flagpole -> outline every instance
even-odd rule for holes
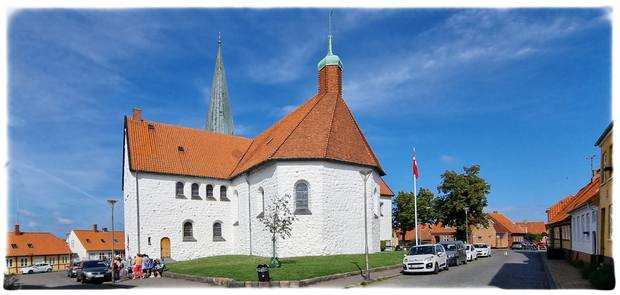
[[[416,247],[418,245],[419,237],[418,223],[417,208],[417,202],[416,183],[416,176],[414,172],[413,177],[413,186],[414,204],[414,208],[415,228],[415,243]],[[414,149],[414,164],[415,162],[415,147]]]

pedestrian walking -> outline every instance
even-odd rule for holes
[[[134,272],[133,279],[135,280],[137,275],[141,280],[143,275],[142,270],[142,259],[141,254],[137,254],[134,259]]]
[[[148,255],[144,254],[142,258],[142,270],[144,274],[144,277],[147,278],[150,276],[150,272],[149,263],[150,259],[149,259]]]
[[[118,256],[114,259],[113,264],[113,273],[115,281],[119,281],[120,279],[120,273],[122,269],[122,265],[121,263],[120,256]]]

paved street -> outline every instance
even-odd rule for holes
[[[432,274],[424,274],[400,275],[391,279],[371,284],[367,287],[418,287],[431,288],[496,287],[506,289],[549,289],[541,255],[534,251],[517,251],[507,250],[507,256],[504,255],[504,250],[493,250],[492,257],[482,257],[475,261],[457,267],[453,266],[447,271],[443,271],[436,275]]]
[[[207,284],[191,281],[167,278],[152,278],[140,280],[124,280],[113,286],[110,281],[102,284],[88,283],[84,284],[76,282],[75,278],[70,278],[66,276],[66,272],[53,272],[46,273],[23,275],[18,275],[20,285],[22,289],[40,289],[44,288],[61,289],[101,289],[120,288],[127,289],[139,287],[155,288],[170,287],[178,288],[185,287],[196,288],[213,287]]]

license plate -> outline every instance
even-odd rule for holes
[[[100,275],[95,275],[95,278],[101,278],[105,275],[98,274]]]

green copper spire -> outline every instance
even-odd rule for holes
[[[205,129],[211,131],[226,134],[234,134],[234,127],[231,108],[226,79],[222,54],[222,49],[221,32],[218,35],[218,46],[214,72],[212,80],[208,114]]]
[[[331,21],[331,17],[333,12],[333,9],[330,13],[329,18],[329,22],[328,43],[328,48],[327,55],[319,62],[317,66],[319,71],[320,70],[327,65],[338,65],[342,70],[342,63],[338,56],[333,54],[332,47]]]

